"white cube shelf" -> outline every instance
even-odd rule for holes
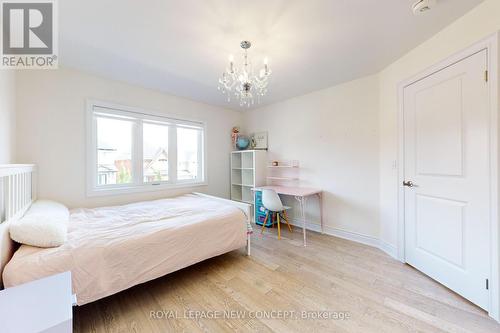
[[[233,151],[231,154],[231,199],[237,201],[253,204],[254,202],[254,198],[252,188],[266,184],[266,172],[267,166],[266,151],[252,150],[246,150],[242,151]]]

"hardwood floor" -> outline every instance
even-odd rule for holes
[[[303,248],[301,234],[282,231],[282,239],[278,242],[275,229],[266,232],[263,237],[257,229],[253,236],[252,257],[246,257],[243,249],[215,258],[90,304],[74,308],[74,329],[75,333],[92,332],[352,332],[500,332],[500,325],[488,317],[485,312],[416,270],[393,259],[377,249],[334,237],[309,232],[308,247]],[[343,314],[350,316],[341,320],[336,317]],[[320,314],[325,318],[316,318]]]

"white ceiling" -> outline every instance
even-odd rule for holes
[[[439,0],[435,9],[422,16],[414,16],[409,7],[414,0],[178,0],[59,0],[60,34],[60,65],[93,72],[104,77],[124,81],[214,105],[242,110],[234,100],[230,105],[217,89],[217,80],[226,65],[228,54],[240,55],[239,42],[245,39],[253,42],[249,55],[255,64],[260,63],[264,56],[268,56],[273,73],[268,93],[259,105],[264,105],[347,81],[377,72],[483,1],[481,0]]]

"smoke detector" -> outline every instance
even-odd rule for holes
[[[436,4],[436,0],[420,0],[415,3],[412,6],[413,13],[416,15],[419,15],[424,13],[432,9]]]

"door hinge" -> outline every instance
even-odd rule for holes
[[[489,279],[486,279],[486,290],[489,290]]]
[[[485,72],[485,82],[488,82],[489,80],[489,72],[487,69]]]

